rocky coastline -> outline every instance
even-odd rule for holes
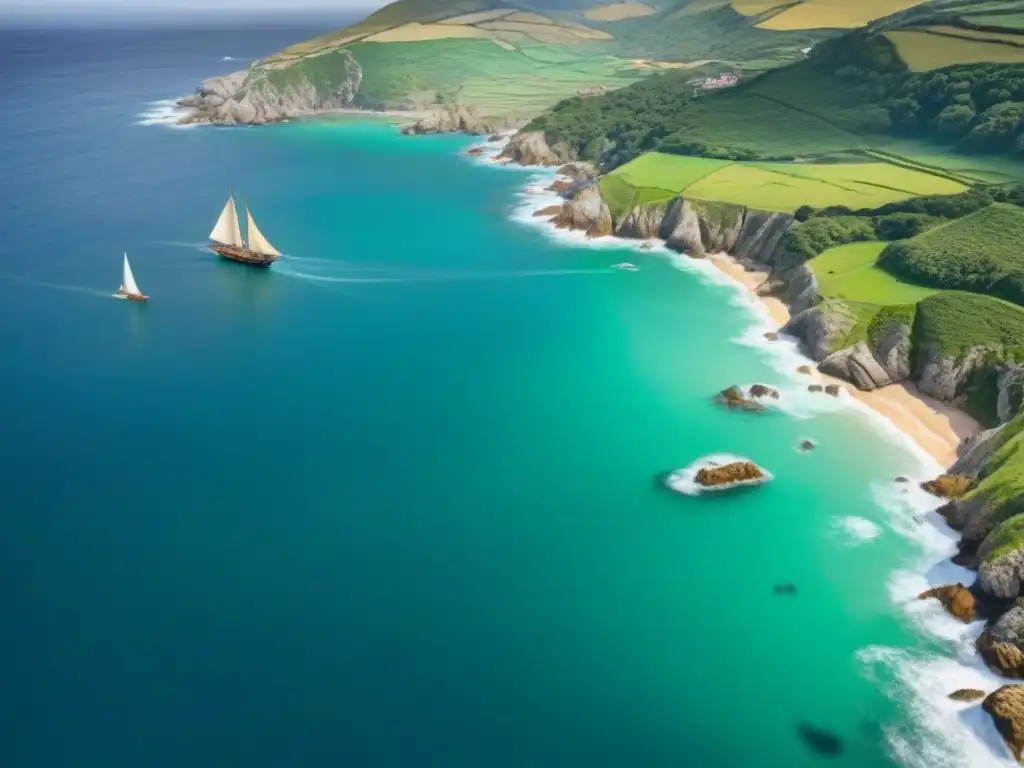
[[[900,382],[913,382],[921,393],[956,407],[962,404],[968,378],[987,361],[984,349],[972,349],[957,357],[944,356],[939,349],[912,349],[910,327],[896,319],[873,335],[871,344],[863,340],[836,350],[836,345],[853,327],[852,313],[833,303],[826,306],[818,300],[816,278],[801,256],[786,248],[784,234],[798,224],[791,215],[677,198],[633,208],[615,220],[601,196],[594,167],[574,161],[566,146],[548,146],[541,133],[518,133],[500,153],[504,161],[558,168],[563,181],[553,188],[564,202],[537,212],[555,226],[583,231],[589,238],[612,235],[628,239],[663,241],[668,248],[695,258],[725,252],[749,270],[767,273],[755,292],[762,297],[776,297],[787,305],[792,316],[778,332],[796,337],[821,374],[847,381],[859,390],[870,391]],[[1024,680],[1024,513],[1024,484],[1006,483],[1007,453],[1024,449],[1024,411],[1018,415],[1024,366],[1009,364],[996,371],[999,425],[961,443],[956,462],[943,474],[922,484],[923,489],[946,502],[937,511],[961,537],[953,562],[978,573],[972,585],[952,584],[931,588],[918,597],[938,600],[950,615],[963,623],[985,622],[976,642],[977,652],[991,670],[1009,682],[994,690],[960,689],[947,694],[965,706],[980,706],[990,717],[1015,758],[1024,763],[1024,684],[1012,680]],[[667,484],[684,494],[699,483],[700,471],[705,480],[723,480],[720,466],[672,473]],[[732,386],[715,396],[727,408],[758,411],[763,395]],[[742,461],[729,464],[729,480],[740,479]]]

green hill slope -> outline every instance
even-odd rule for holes
[[[1024,154],[1024,34],[1020,20],[1024,15],[1024,1],[977,3],[930,2],[815,47],[804,61],[767,73],[731,88],[700,95],[687,86],[685,74],[672,72],[644,84],[645,98],[639,109],[629,109],[633,86],[589,104],[573,98],[534,120],[528,128],[545,131],[551,141],[565,141],[585,158],[600,160],[606,171],[650,150],[724,158],[773,160],[816,157],[846,151],[882,150],[913,162],[918,153],[932,160],[944,151],[1014,157]],[[671,114],[645,106],[672,100],[679,106]]]

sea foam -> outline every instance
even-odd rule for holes
[[[136,117],[136,125],[148,126],[159,125],[177,128],[189,128],[195,125],[181,125],[178,121],[189,113],[189,109],[181,107],[177,103],[178,99],[166,99],[151,102]]]

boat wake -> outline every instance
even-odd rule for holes
[[[500,272],[428,272],[416,274],[385,274],[371,278],[357,274],[316,274],[295,269],[284,269],[279,267],[275,272],[298,280],[309,281],[315,283],[457,283],[481,281],[512,280],[527,278],[554,278],[558,276],[588,274],[611,274],[613,270],[609,269],[526,269],[518,271]]]
[[[148,126],[159,125],[183,129],[193,127],[192,125],[182,125],[177,122],[189,113],[188,109],[178,106],[177,99],[164,99],[148,103],[145,109],[136,116],[135,125]]]
[[[99,298],[110,298],[113,292],[109,290],[101,290],[85,286],[79,286],[53,283],[25,277],[8,275],[0,275],[0,280],[8,281],[31,287],[82,294]]]

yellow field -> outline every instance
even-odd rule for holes
[[[806,0],[758,24],[761,28],[775,30],[821,29],[826,28],[848,29],[863,27],[873,20],[886,17],[920,4],[926,0]]]
[[[515,22],[538,24],[557,24],[553,20],[540,14],[529,12],[516,12],[504,18],[508,21]]]
[[[997,63],[1024,63],[1024,49],[996,42],[988,42],[937,36],[921,31],[900,30],[883,33],[895,45],[900,56],[912,71],[921,72],[959,64],[990,62]]]
[[[550,43],[577,42],[584,40],[611,40],[612,36],[604,32],[583,27],[558,25],[549,22],[545,24],[507,21],[503,19],[492,22],[481,23],[478,28],[498,32],[518,32],[523,33],[540,42]]]
[[[732,7],[739,13],[745,16],[756,16],[778,7],[788,4],[785,0],[732,0]]]
[[[1020,44],[1024,44],[1024,35],[1007,32],[1006,33],[981,31],[973,30],[950,26],[929,26],[922,28],[926,31],[942,35],[950,35],[978,40],[994,42],[1004,42]]]
[[[460,25],[424,24],[412,22],[366,37],[363,42],[387,43],[394,42],[413,42],[451,38],[476,38],[493,39],[493,35],[484,30],[471,26]]]
[[[464,14],[442,20],[436,23],[443,24],[473,24],[505,17],[515,12],[506,8],[507,9],[490,10]]]
[[[584,14],[585,18],[597,21],[612,22],[632,18],[642,17],[655,14],[657,11],[653,8],[640,2],[619,2],[586,10]]]

